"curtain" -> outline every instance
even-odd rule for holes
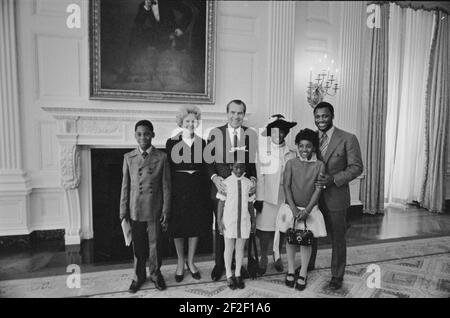
[[[421,189],[425,166],[425,98],[426,86],[433,28],[433,19],[434,13],[422,10],[415,10],[408,8],[402,8],[395,4],[390,3],[389,32],[389,49],[388,94],[386,128],[385,197],[386,202],[404,204],[416,201],[420,201]]]
[[[364,116],[368,125],[365,137],[366,143],[365,152],[365,179],[362,196],[363,200],[363,212],[371,214],[383,213],[384,207],[384,172],[385,150],[385,132],[388,83],[388,30],[389,4],[384,4],[380,6],[380,28],[374,28],[369,31],[368,37],[369,41],[366,64],[365,65],[365,85],[363,95],[363,101]]]
[[[436,12],[435,27],[432,44],[426,93],[425,114],[425,172],[422,185],[421,200],[422,206],[433,212],[444,212],[445,190],[445,180],[447,160],[446,155],[449,141],[447,140],[449,127],[450,105],[450,54],[450,15],[440,12]]]

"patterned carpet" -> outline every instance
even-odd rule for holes
[[[246,280],[246,289],[232,291],[226,287],[225,281],[212,282],[209,275],[213,266],[213,261],[202,262],[197,264],[202,276],[201,280],[195,281],[186,269],[184,282],[178,283],[174,281],[175,264],[161,267],[168,286],[165,291],[157,291],[151,282],[146,282],[141,290],[133,295],[126,292],[131,280],[132,269],[106,271],[81,274],[81,289],[70,289],[66,287],[67,276],[54,276],[39,278],[0,281],[0,298],[13,297],[91,297],[178,298],[291,298],[318,297],[357,298],[429,298],[450,298],[450,237],[440,237],[351,247],[348,248],[348,262],[343,288],[335,292],[328,289],[327,285],[330,279],[330,259],[331,253],[330,249],[319,250],[315,271],[309,272],[307,288],[301,292],[284,286],[284,273],[276,273],[271,264],[266,275],[255,280]],[[371,264],[377,264],[381,270],[381,288],[368,288],[367,281],[372,272],[367,272],[367,267]],[[284,265],[286,269],[286,260],[283,254]]]

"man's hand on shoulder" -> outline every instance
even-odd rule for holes
[[[226,193],[226,186],[223,182],[224,179],[222,177],[215,175],[217,176],[214,176],[213,180],[212,180],[216,187],[218,192],[222,193]]]

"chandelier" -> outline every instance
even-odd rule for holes
[[[323,101],[326,95],[335,96],[339,87],[337,80],[338,68],[334,74],[330,72],[330,66],[326,67],[327,54],[324,57],[324,63],[322,63],[322,59],[319,60],[320,70],[317,75],[313,83],[313,67],[310,68],[310,75],[308,88],[307,93],[307,100],[311,107],[313,108],[319,103]],[[334,66],[334,60],[331,60],[331,65]]]

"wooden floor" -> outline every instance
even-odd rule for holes
[[[414,207],[406,208],[401,208],[389,207],[384,215],[369,215],[365,214],[358,218],[349,221],[350,227],[347,232],[347,238],[348,244],[365,244],[382,240],[389,240],[411,238],[420,238],[446,235],[450,235],[450,213],[440,214],[431,213],[425,210]]]
[[[389,207],[383,215],[366,215],[353,217],[348,220],[347,242],[349,246],[377,243],[384,241],[404,240],[431,237],[450,236],[450,213],[438,214],[430,213],[425,210],[413,207],[405,208],[397,208]],[[130,262],[123,262],[103,264],[93,263],[91,256],[93,251],[88,241],[80,246],[65,247],[63,242],[50,242],[29,250],[19,250],[0,251],[0,280],[47,276],[48,275],[66,275],[66,265],[75,263],[81,265],[83,272],[87,272],[103,270],[110,268],[130,268]],[[327,248],[330,246],[327,237],[319,242],[319,248]],[[213,255],[198,255],[197,261],[213,259]],[[174,263],[176,259],[165,259],[164,264]]]

